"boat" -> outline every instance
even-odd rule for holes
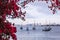
[[[53,28],[49,27],[45,27],[45,28],[41,30],[43,31],[49,31]]]
[[[26,31],[29,31],[29,28],[27,26]]]
[[[33,26],[33,30],[36,30],[35,26],[34,28]]]
[[[23,28],[24,27],[20,27],[21,31]]]

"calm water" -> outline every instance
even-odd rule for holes
[[[27,27],[23,27],[22,31],[20,28],[20,26],[17,26],[17,34],[16,32],[17,38],[19,40],[60,40],[60,27],[58,26],[56,27],[57,26],[52,27],[54,26],[51,26],[52,30],[47,32],[41,30],[45,27],[41,27],[39,26],[35,27],[36,29],[37,30],[32,30],[32,27],[30,26],[28,27],[29,29],[29,31],[26,31],[26,29]]]

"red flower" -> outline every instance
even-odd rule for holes
[[[0,36],[2,32],[3,32],[0,28]]]
[[[22,14],[22,11],[20,11],[21,13],[18,13],[17,11],[19,8],[16,3],[17,1],[19,1],[19,0],[0,0],[0,40],[9,40],[9,38],[6,39],[4,39],[4,37],[2,38],[2,36],[5,36],[6,35],[6,36],[9,35],[9,36],[12,36],[13,40],[17,40],[16,35],[14,33],[16,33],[16,27],[12,26],[10,22],[6,21],[6,16],[10,15],[11,16],[15,18],[18,17],[18,14],[20,17],[21,15],[25,16],[25,14]],[[13,11],[13,13],[11,13]],[[20,16],[19,14],[21,14]],[[22,10],[20,9],[20,10]],[[23,19],[24,19],[24,18]],[[2,35],[1,34],[2,34]],[[4,34],[4,35],[3,35]]]
[[[16,33],[16,27],[11,27],[13,28],[9,31],[12,33]]]
[[[16,35],[15,34],[11,34],[13,40],[17,40]]]

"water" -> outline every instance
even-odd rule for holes
[[[52,30],[47,32],[41,30],[45,27],[38,27],[40,26],[35,27],[36,29],[37,30],[32,30],[32,27],[29,27],[29,31],[26,31],[26,28],[28,27],[23,27],[23,30],[20,29],[20,26],[17,26],[17,31],[16,36],[17,34],[17,40],[60,40],[60,27],[58,26],[59,27],[53,26],[55,27],[51,26]]]

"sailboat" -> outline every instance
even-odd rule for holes
[[[23,30],[23,28],[22,23],[20,29]]]
[[[50,21],[48,26],[47,24],[46,27],[41,31],[50,31],[52,29],[50,25]]]
[[[34,25],[32,29],[32,30],[36,30],[35,25],[36,27],[35,22],[34,20]]]
[[[46,27],[41,31],[50,31],[51,29],[51,27]]]
[[[27,26],[26,31],[29,31],[29,28]]]

